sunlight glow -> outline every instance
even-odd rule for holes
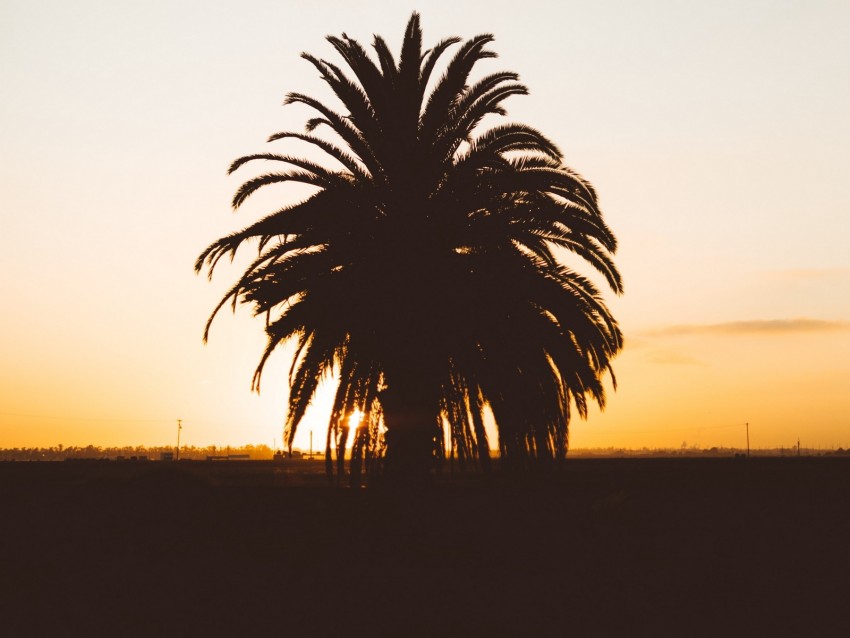
[[[349,416],[348,421],[350,427],[352,431],[352,433],[357,430],[363,419],[364,415],[362,411],[358,410],[354,410]]]

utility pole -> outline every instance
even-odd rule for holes
[[[750,455],[750,451],[749,430],[749,423],[747,422],[745,423],[746,429],[747,449],[747,456],[749,459]]]
[[[180,432],[182,429],[182,419],[177,419],[177,439],[176,458],[179,462],[180,444]]]
[[[312,461],[313,455],[313,432],[314,431],[310,430],[310,452],[309,457]]]

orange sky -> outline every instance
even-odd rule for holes
[[[481,64],[481,72],[516,70],[532,93],[506,102],[511,119],[534,125],[559,144],[569,163],[597,186],[607,219],[622,243],[616,260],[625,278],[626,295],[610,301],[627,336],[626,351],[614,362],[620,384],[605,413],[572,423],[571,442],[575,447],[743,446],[745,421],[754,447],[805,445],[825,447],[850,446],[850,179],[850,38],[850,4],[830,2],[594,2],[575,6],[534,0],[522,4],[490,2],[419,2],[427,44],[446,36],[493,32],[499,59]],[[189,2],[9,2],[0,7],[0,69],[5,91],[0,106],[0,266],[0,446],[167,444],[175,440],[177,418],[184,419],[183,442],[193,445],[279,442],[286,401],[286,352],[272,360],[259,397],[249,392],[251,375],[263,345],[262,324],[243,312],[218,319],[206,348],[200,340],[205,317],[240,269],[222,267],[211,284],[191,272],[194,258],[211,240],[244,225],[297,192],[274,188],[233,215],[229,200],[243,176],[224,175],[234,157],[262,150],[270,132],[303,126],[307,111],[279,105],[288,90],[329,97],[300,51],[333,57],[323,35],[344,32],[365,42],[379,32],[396,48],[413,5],[403,3]],[[327,388],[295,439],[298,447],[324,438]]]

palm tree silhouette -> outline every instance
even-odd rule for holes
[[[263,153],[237,158],[229,172],[260,159],[279,164],[281,169],[246,180],[232,199],[236,209],[262,186],[293,181],[315,187],[315,193],[211,244],[197,259],[195,271],[208,267],[210,277],[219,260],[256,238],[260,253],[212,312],[204,334],[223,305],[246,303],[267,320],[268,342],[252,381],[258,392],[264,364],[277,346],[293,338],[298,346],[290,372],[289,410],[284,430],[289,445],[321,380],[335,373],[339,378],[328,433],[328,468],[332,468],[330,449],[342,450],[353,428],[352,475],[359,481],[362,463],[396,477],[422,477],[450,449],[460,463],[489,467],[489,445],[483,414],[488,405],[497,424],[501,461],[510,467],[565,457],[571,410],[586,418],[589,399],[605,408],[603,377],[615,355],[622,347],[622,334],[594,283],[560,261],[553,248],[567,249],[598,271],[616,293],[622,292],[621,278],[612,260],[617,241],[603,219],[593,186],[564,164],[559,149],[536,129],[511,122],[483,128],[484,117],[505,115],[504,99],[528,93],[514,72],[497,72],[470,82],[470,74],[477,61],[496,56],[486,48],[494,37],[448,38],[423,52],[419,14],[412,13],[397,63],[382,37],[373,38],[377,64],[361,44],[345,35],[326,38],[352,71],[304,53],[348,112],[338,111],[307,95],[291,92],[284,103],[302,103],[316,111],[303,132],[278,132],[268,139],[304,141],[331,161],[324,163],[290,155]],[[364,415],[356,425],[349,415]]]

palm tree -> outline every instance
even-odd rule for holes
[[[361,44],[347,36],[326,38],[351,71],[306,53],[301,56],[313,65],[341,103],[343,112],[301,93],[288,93],[285,104],[300,103],[315,111],[304,132],[282,131],[268,141],[301,140],[328,159],[325,163],[287,154],[263,153],[237,158],[229,172],[261,159],[281,168],[249,179],[238,190],[232,201],[236,209],[261,187],[286,181],[312,186],[315,192],[210,245],[196,260],[196,272],[208,267],[210,277],[219,260],[255,239],[260,252],[214,310],[205,329],[225,304],[246,303],[266,319],[267,344],[252,382],[258,392],[264,364],[275,348],[293,338],[297,346],[289,377],[289,409],[284,431],[289,446],[320,381],[335,374],[339,379],[328,431],[328,468],[336,445],[339,465],[354,413],[364,415],[354,432],[351,472],[358,481],[362,463],[395,476],[422,476],[451,447],[452,459],[488,468],[490,443],[483,423],[487,405],[496,423],[501,462],[513,466],[564,458],[568,445],[568,425],[573,411],[586,418],[589,400],[605,408],[603,378],[613,358],[622,346],[622,334],[593,282],[559,261],[555,248],[572,252],[598,272],[616,294],[622,291],[620,276],[612,260],[617,241],[603,219],[593,186],[563,163],[560,150],[537,130],[515,122],[482,127],[486,116],[504,116],[504,99],[528,93],[513,72],[498,72],[470,81],[476,62],[496,55],[486,48],[494,37],[448,38],[423,52],[419,15],[411,15],[398,62],[381,37],[374,37],[375,61]]]

